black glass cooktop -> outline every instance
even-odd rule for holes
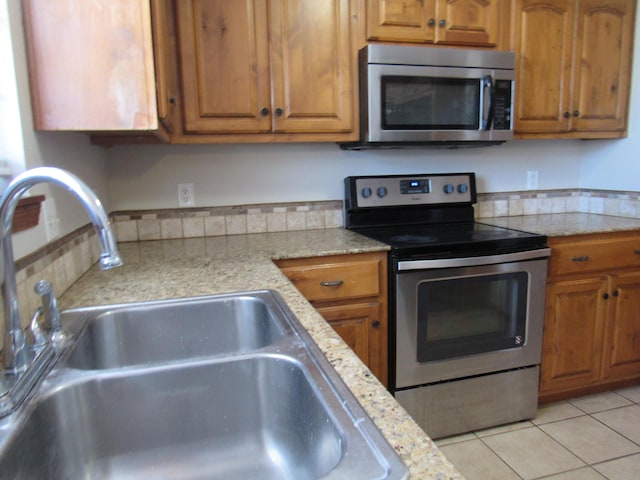
[[[359,233],[389,245],[393,253],[407,255],[425,254],[436,255],[466,254],[475,256],[479,255],[521,251],[544,247],[546,243],[546,236],[470,221],[466,222],[422,225],[411,225],[387,227],[376,227],[357,229]]]

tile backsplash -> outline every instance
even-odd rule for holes
[[[342,201],[325,201],[313,202],[278,204],[248,205],[244,206],[170,209],[151,211],[138,211],[116,212],[112,214],[116,229],[118,241],[135,241],[210,236],[320,229],[341,227],[343,223]]]
[[[475,210],[476,218],[556,213],[579,212],[636,218],[640,218],[640,192],[606,191],[586,189],[571,189],[569,190],[552,190],[546,191],[479,194]]]
[[[343,226],[342,200],[331,201],[252,205],[113,212],[111,217],[119,242],[212,236],[332,228]],[[477,218],[553,213],[580,212],[640,218],[640,192],[605,191],[578,189],[533,191],[479,194],[475,212]],[[33,291],[36,280],[44,278],[52,282],[56,292],[59,296],[99,259],[99,251],[92,225],[87,225],[16,261],[19,300],[22,318],[26,322],[41,301]]]

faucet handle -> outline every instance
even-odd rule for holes
[[[32,347],[36,350],[41,348],[45,346],[48,342],[48,340],[43,332],[39,322],[39,318],[43,313],[43,307],[38,307],[35,311],[32,317],[30,324],[30,330],[33,337],[33,345]]]
[[[34,289],[35,292],[42,297],[42,311],[46,320],[49,324],[51,341],[54,346],[60,346],[63,344],[67,337],[63,329],[56,297],[51,283],[45,280],[40,280],[35,284]]]

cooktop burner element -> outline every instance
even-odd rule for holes
[[[393,255],[467,255],[471,256],[497,252],[513,252],[546,246],[545,236],[495,226],[475,221],[473,206],[476,201],[475,173],[456,173],[451,174],[422,174],[410,176],[401,175],[353,177],[345,178],[345,220],[347,228],[389,245]]]

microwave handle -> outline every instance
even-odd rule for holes
[[[493,121],[494,105],[494,101],[492,77],[491,75],[487,75],[482,78],[481,84],[483,103],[483,109],[481,123],[481,130],[489,130]]]

